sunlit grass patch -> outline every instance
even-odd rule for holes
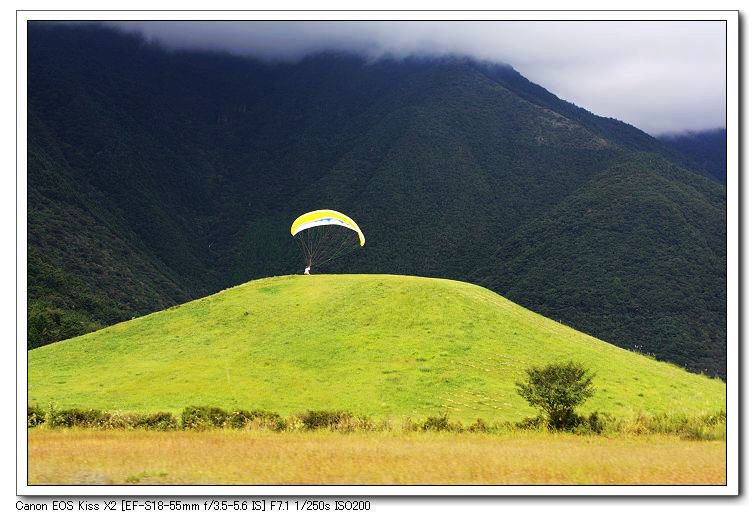
[[[573,435],[523,432],[501,435],[442,432],[389,432],[343,433],[326,431],[270,433],[232,430],[159,432],[136,430],[77,430],[55,431],[36,428],[29,431],[29,484],[357,484],[490,484],[503,485],[526,484],[645,484],[660,485],[725,484],[725,442],[683,441],[676,437],[650,436],[585,437]]]

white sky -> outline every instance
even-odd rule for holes
[[[725,23],[721,21],[666,21],[518,22],[514,21],[454,22],[246,22],[242,21],[214,22],[125,22],[112,22],[120,28],[139,32],[172,48],[218,50],[270,60],[295,60],[309,54],[330,50],[349,51],[372,58],[389,57],[463,55],[512,65],[527,78],[565,99],[600,115],[620,119],[653,134],[701,130],[725,126]]]

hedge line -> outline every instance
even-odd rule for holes
[[[143,414],[137,413],[106,412],[96,409],[80,409],[76,408],[60,410],[53,408],[45,412],[38,407],[28,407],[27,414],[27,426],[31,428],[44,424],[52,428],[70,428],[74,427],[112,429],[142,428],[157,430],[169,430],[178,428],[177,420],[175,416],[168,412],[159,412]]]
[[[107,412],[95,409],[67,409],[59,410],[51,407],[47,412],[36,406],[29,406],[27,412],[27,424],[29,428],[44,425],[51,428],[100,428],[104,429],[201,430],[220,428],[243,429],[262,429],[274,431],[310,431],[322,429],[341,432],[362,431],[389,431],[394,429],[388,420],[377,421],[365,416],[357,416],[348,411],[310,410],[284,419],[278,413],[262,410],[236,410],[228,411],[217,407],[193,406],[184,408],[179,419],[169,412],[141,413]],[[726,433],[726,412],[720,412],[693,416],[681,415],[652,415],[641,413],[632,418],[621,419],[605,414],[593,413],[588,417],[582,417],[571,433],[596,435],[629,434],[633,435],[654,434],[669,434],[697,440],[724,440]],[[451,420],[445,414],[429,417],[419,422],[408,419],[403,420],[400,427],[402,431],[422,431],[488,433],[523,430],[538,431],[549,431],[544,417],[527,418],[519,422],[492,425],[480,418],[470,425]]]

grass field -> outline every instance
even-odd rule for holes
[[[718,411],[725,407],[725,383],[619,348],[542,317],[484,288],[456,281],[388,275],[319,275],[277,277],[254,281],[187,304],[116,325],[91,334],[32,350],[28,353],[29,403],[105,410],[178,411],[191,404],[276,411],[284,416],[310,409],[339,409],[374,417],[422,417],[447,412],[450,418],[468,422],[480,417],[492,422],[517,420],[536,413],[515,393],[515,383],[529,366],[561,360],[578,360],[595,372],[596,394],[582,410],[600,410],[620,417],[638,412],[693,413]]]
[[[344,434],[329,432],[280,434],[260,432],[221,431],[203,432],[172,432],[32,429],[29,433],[29,484],[484,484],[488,485],[537,484],[725,484],[725,443],[720,441],[683,441],[673,437],[588,437],[526,433],[511,435],[482,435],[435,433],[366,433]]]

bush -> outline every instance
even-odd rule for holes
[[[520,422],[516,422],[515,426],[517,429],[528,430],[548,430],[548,423],[547,418],[540,414],[535,417],[525,418]]]
[[[602,433],[605,427],[604,418],[596,412],[592,412],[586,421],[586,426],[590,432],[598,434]]]
[[[107,417],[100,428],[104,429],[130,429],[135,428],[141,415],[133,413],[112,412],[107,414]]]
[[[182,423],[182,428],[187,429],[198,429],[221,428],[225,426],[228,419],[228,414],[225,410],[216,407],[196,406],[185,407],[182,413],[181,419]]]
[[[73,408],[71,409],[57,410],[50,413],[49,424],[52,427],[64,427],[68,428],[75,427],[95,428],[102,427],[107,420],[106,414],[100,410],[96,409],[83,409]]]
[[[486,433],[490,432],[491,428],[487,425],[483,419],[479,418],[467,428],[469,432],[478,433]]]
[[[283,431],[286,427],[286,423],[277,413],[261,410],[248,411],[239,409],[230,413],[227,420],[227,424],[232,428],[242,429],[243,428],[272,430],[277,431]]]
[[[390,419],[386,417],[385,417],[378,422],[374,424],[374,430],[377,431],[386,432],[392,430],[392,423]]]
[[[347,413],[343,413],[333,428],[335,430],[342,432],[367,431],[373,431],[377,429],[377,426],[368,417],[362,416],[353,416]]]
[[[402,421],[401,429],[405,432],[411,432],[418,431],[420,427],[420,425],[412,420],[411,418],[407,418]]]
[[[522,383],[516,382],[517,392],[532,406],[542,411],[547,418],[549,430],[565,430],[574,429],[582,423],[582,419],[575,412],[575,408],[586,401],[594,392],[592,385],[593,375],[582,365],[572,362],[549,364],[541,368],[535,367],[527,369],[527,381]]]
[[[284,430],[289,431],[300,431],[305,430],[304,424],[302,422],[300,415],[293,415],[288,417],[284,421]]]
[[[46,419],[45,414],[43,410],[37,406],[27,406],[27,427],[30,428],[38,426],[44,423]]]
[[[232,411],[228,417],[227,421],[230,427],[238,429],[245,428],[249,422],[250,422],[254,419],[254,415],[250,411],[242,410],[236,410]]]
[[[176,429],[178,425],[176,417],[172,414],[168,412],[156,412],[158,413],[139,415],[134,424],[134,428],[142,428],[154,430],[162,430],[160,431]]]
[[[332,411],[324,410],[314,411],[310,410],[297,416],[306,430],[324,429],[325,428],[335,429],[342,418],[348,418],[352,417],[351,413],[343,411]]]
[[[429,416],[422,425],[421,427],[423,431],[462,431],[464,427],[459,423],[454,423],[450,422],[447,415],[443,415],[441,416]]]
[[[601,434],[604,432],[605,426],[604,418],[596,412],[592,412],[587,418],[581,416],[577,416],[578,420],[577,424],[571,428],[574,433],[580,435],[586,435]]]

